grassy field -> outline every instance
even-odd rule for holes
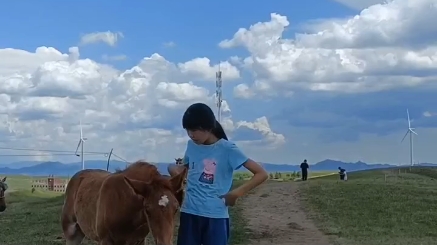
[[[302,194],[306,203],[306,207],[325,233],[334,235],[338,244],[345,245],[411,245],[426,245],[437,244],[437,212],[436,208],[437,198],[437,168],[412,168],[414,169],[390,170],[364,171],[348,174],[349,180],[345,182],[337,182],[338,175],[318,178],[303,184]]]
[[[63,244],[57,238],[61,236],[59,215],[63,201],[62,196],[49,192],[41,192],[37,191],[33,194],[29,191],[17,191],[9,193],[6,200],[8,206],[6,212],[0,215],[2,234],[0,237],[0,244],[5,245],[21,245],[25,244],[34,245],[40,245],[45,244],[49,245],[56,244]]]
[[[9,193],[6,200],[8,205],[6,212],[0,214],[0,225],[1,229],[0,242],[1,245],[57,245],[66,244],[62,237],[62,233],[60,225],[60,215],[63,202],[63,196],[58,193],[37,191],[33,194],[28,190],[19,190],[14,192]],[[231,244],[245,244],[247,240],[246,233],[246,225],[245,220],[240,211],[242,207],[238,206],[232,208],[230,212],[232,225],[231,230]],[[95,244],[88,241],[82,244]],[[242,182],[236,181],[235,186]],[[16,183],[18,188],[20,184]]]
[[[11,176],[7,176],[7,183],[10,191],[29,190],[31,190],[32,180],[41,179],[47,179],[47,177],[42,176],[36,177],[21,175],[9,175]],[[58,178],[65,179],[68,177],[55,177]]]
[[[8,181],[7,182],[10,189],[14,191],[21,190],[31,190],[32,180],[39,179],[43,179],[48,178],[43,176],[36,177],[20,175],[12,175],[7,177]],[[299,172],[278,172],[270,174],[270,179],[275,180],[282,181],[286,181],[295,180],[300,178]],[[248,172],[239,172],[234,174],[234,180],[246,180],[251,178],[252,174]],[[313,178],[321,176],[333,174],[333,171],[310,171],[308,178]],[[56,178],[67,179],[67,177],[56,176]]]
[[[32,177],[28,176],[7,176],[7,183],[10,190],[30,190],[31,188],[32,181]]]

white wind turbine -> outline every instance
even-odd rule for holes
[[[408,134],[409,134],[410,146],[410,166],[413,166],[414,162],[413,159],[414,155],[413,146],[413,134],[418,135],[411,126],[411,120],[410,122],[409,112],[407,108],[407,110],[408,128],[406,133],[402,139],[401,143],[405,139]]]
[[[81,156],[82,168],[83,171],[85,169],[84,154],[84,141],[88,139],[84,137],[83,138],[83,133],[81,121],[80,122],[79,124],[80,128],[80,137],[75,154],[76,154],[76,156]],[[81,148],[81,154],[79,155],[78,152],[80,146]]]

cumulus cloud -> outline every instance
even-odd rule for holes
[[[334,0],[349,7],[354,9],[361,10],[370,6],[378,4],[381,4],[387,1],[384,0]]]
[[[384,3],[365,1],[365,8],[356,16],[318,21],[311,24],[306,33],[296,33],[293,39],[283,35],[290,23],[287,17],[276,13],[271,13],[270,20],[256,23],[246,28],[241,28],[231,37],[220,42],[219,47],[226,49],[241,47],[246,49],[250,55],[246,57],[234,57],[230,60],[252,74],[253,81],[248,79],[234,87],[234,96],[251,102],[255,98],[263,97],[276,101],[276,114],[271,121],[277,124],[285,121],[289,126],[290,131],[295,128],[312,130],[317,136],[316,141],[332,144],[343,142],[358,142],[369,135],[384,137],[404,130],[406,122],[406,109],[409,108],[416,128],[433,128],[436,122],[429,106],[437,102],[435,95],[437,72],[437,46],[434,40],[437,38],[437,28],[428,24],[436,21],[437,5],[434,1],[395,0]]]
[[[7,136],[2,144],[24,147],[49,148],[72,150],[77,138],[79,120],[86,123],[84,131],[88,139],[87,146],[88,150],[103,151],[113,147],[121,154],[132,160],[144,158],[154,161],[168,160],[183,153],[187,137],[180,125],[180,119],[185,108],[191,103],[203,102],[215,107],[215,92],[206,87],[195,84],[191,81],[212,79],[219,64],[213,64],[206,57],[176,64],[155,53],[143,59],[136,65],[126,70],[118,70],[111,66],[88,59],[81,59],[79,49],[75,47],[70,48],[68,53],[64,54],[53,48],[40,47],[34,53],[14,49],[0,50],[0,60],[11,60],[0,70],[0,117],[3,123],[0,129],[0,134]],[[223,125],[230,135],[236,130],[229,103],[224,99],[222,108],[223,116]],[[230,79],[239,77],[239,70],[227,62],[223,62],[220,65]],[[167,149],[172,149],[173,155],[168,155]],[[275,143],[268,140],[267,143]]]
[[[270,146],[275,147],[279,146],[285,143],[285,139],[284,135],[277,133],[273,132],[266,117],[260,117],[262,118],[258,118],[253,122],[241,121],[237,123],[237,128],[241,127],[245,127],[252,130],[256,131],[260,133],[265,137],[262,141],[264,141],[270,144]]]
[[[435,22],[437,17],[437,7],[435,2],[430,0],[415,1],[411,0],[404,0],[375,5],[363,10],[360,14],[348,19],[324,22],[318,24],[313,33],[303,34],[297,34],[295,39],[289,39],[283,38],[284,31],[290,24],[286,16],[272,13],[270,21],[256,23],[249,28],[240,28],[231,39],[220,41],[219,46],[223,48],[231,48],[241,46],[247,49],[251,54],[244,59],[244,66],[251,71],[255,79],[254,83],[249,87],[256,93],[272,93],[272,91],[297,90],[328,91],[342,93],[356,93],[380,91],[403,87],[405,88],[426,85],[431,86],[437,72],[437,47],[431,40],[437,39],[437,29],[427,24]]]
[[[243,98],[247,99],[251,98],[256,94],[251,90],[247,84],[238,84],[238,85],[234,87],[234,96],[241,98]]]
[[[222,76],[223,80],[234,80],[240,78],[240,73],[238,69],[227,61],[215,65],[211,65],[209,59],[205,57],[201,58],[196,58],[190,61],[184,63],[178,64],[178,66],[182,73],[185,74],[194,76],[201,80],[206,80],[215,81],[215,73],[220,69],[223,75]]]
[[[230,138],[236,141],[248,155],[260,161],[298,162],[305,158],[312,162],[326,158],[350,160],[397,162],[407,159],[408,145],[399,143],[407,126],[406,109],[410,110],[410,116],[418,134],[416,148],[421,161],[435,161],[432,148],[437,142],[437,120],[435,116],[437,69],[437,27],[430,24],[436,22],[437,8],[434,0],[394,0],[383,4],[369,5],[356,16],[311,22],[306,33],[297,33],[291,38],[284,33],[290,25],[287,16],[271,13],[270,19],[241,28],[218,45],[232,53],[235,47],[247,50],[246,55],[239,51],[220,62],[213,62],[213,57],[199,57],[175,63],[156,53],[146,57],[127,69],[122,70],[80,56],[79,48],[73,47],[64,53],[52,47],[41,47],[32,52],[14,49],[0,49],[0,134],[4,144],[30,147],[72,149],[76,143],[79,119],[90,124],[84,130],[88,139],[87,146],[90,151],[99,151],[114,147],[119,154],[130,160],[145,158],[153,161],[170,160],[184,152],[187,136],[179,123],[184,109],[193,102],[205,102],[215,109],[216,101],[214,87],[215,73],[219,68],[223,71],[224,98],[221,121]],[[364,1],[366,6],[377,2]]]
[[[105,32],[98,32],[88,33],[81,36],[80,43],[82,45],[88,45],[102,42],[112,47],[116,46],[120,39],[124,38],[124,36],[122,32],[115,32],[107,31]]]
[[[420,49],[426,47],[432,39],[434,41],[437,36],[437,31],[426,23],[437,21],[437,8],[435,2],[427,0],[419,1],[406,0],[402,1],[390,1],[385,4],[377,4],[369,7],[363,10],[357,15],[350,19],[337,20],[321,22],[312,28],[315,33],[307,34],[297,34],[298,43],[306,47],[339,48],[343,49],[350,48],[364,48],[393,47],[405,49],[415,48]]]

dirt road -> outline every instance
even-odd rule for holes
[[[318,230],[312,221],[308,219],[306,215],[303,211],[299,200],[298,189],[298,185],[303,183],[289,182],[267,183],[256,189],[254,193],[250,193],[242,202],[244,215],[249,221],[249,228],[254,233],[253,238],[250,244],[256,245],[330,245],[328,237]]]

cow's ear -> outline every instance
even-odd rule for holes
[[[124,176],[124,179],[127,184],[132,190],[135,194],[143,196],[148,196],[151,192],[150,184],[145,182],[136,180],[130,179]]]

